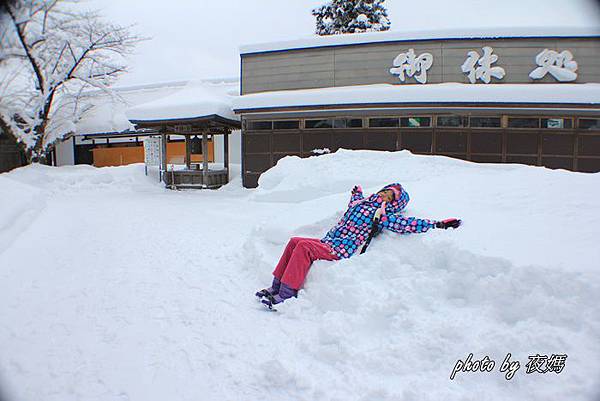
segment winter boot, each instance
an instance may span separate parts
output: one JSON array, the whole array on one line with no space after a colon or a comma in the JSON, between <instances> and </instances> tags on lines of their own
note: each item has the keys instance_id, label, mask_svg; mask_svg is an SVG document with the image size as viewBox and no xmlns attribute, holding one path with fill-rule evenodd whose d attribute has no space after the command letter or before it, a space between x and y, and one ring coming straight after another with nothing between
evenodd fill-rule
<instances>
[{"instance_id":1,"label":"winter boot","mask_svg":"<svg viewBox=\"0 0 600 401\"><path fill-rule=\"evenodd\" d=\"M272 286L269 288L260 290L255 294L259 299L265 297L273 296L277 294L279 292L281 284L280 280L275 277L273 279Z\"/></svg>"},{"instance_id":2,"label":"winter boot","mask_svg":"<svg viewBox=\"0 0 600 401\"><path fill-rule=\"evenodd\" d=\"M272 310L272 306L283 302L287 299L292 297L296 297L298 291L288 286L284 283L281 283L278 293L274 295L268 296L260 301L268 307Z\"/></svg>"}]
</instances>

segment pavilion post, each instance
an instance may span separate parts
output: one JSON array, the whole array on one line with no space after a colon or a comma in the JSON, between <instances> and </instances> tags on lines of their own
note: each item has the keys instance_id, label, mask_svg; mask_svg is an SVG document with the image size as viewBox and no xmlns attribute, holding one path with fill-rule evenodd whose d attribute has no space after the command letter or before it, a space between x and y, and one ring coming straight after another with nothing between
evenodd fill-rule
<instances>
[{"instance_id":1,"label":"pavilion post","mask_svg":"<svg viewBox=\"0 0 600 401\"><path fill-rule=\"evenodd\" d=\"M186 169L189 170L191 169L191 140L190 142L191 136L187 135L184 136L185 140L185 159Z\"/></svg>"},{"instance_id":2,"label":"pavilion post","mask_svg":"<svg viewBox=\"0 0 600 401\"><path fill-rule=\"evenodd\" d=\"M224 137L224 166L227 175L226 182L229 182L229 138L230 130L225 130Z\"/></svg>"},{"instance_id":3,"label":"pavilion post","mask_svg":"<svg viewBox=\"0 0 600 401\"><path fill-rule=\"evenodd\" d=\"M208 138L207 132L208 131L204 130L202 136L202 141L203 163L203 181L206 183L207 178L208 174Z\"/></svg>"},{"instance_id":4,"label":"pavilion post","mask_svg":"<svg viewBox=\"0 0 600 401\"><path fill-rule=\"evenodd\" d=\"M165 132L161 132L161 169L162 179L166 184L167 164L167 136Z\"/></svg>"}]
</instances>

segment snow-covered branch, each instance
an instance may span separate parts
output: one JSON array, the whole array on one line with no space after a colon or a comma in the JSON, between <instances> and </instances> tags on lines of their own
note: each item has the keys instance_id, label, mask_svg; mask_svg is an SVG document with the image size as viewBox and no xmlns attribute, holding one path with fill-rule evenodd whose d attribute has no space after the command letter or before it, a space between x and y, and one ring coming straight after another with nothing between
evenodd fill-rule
<instances>
[{"instance_id":1,"label":"snow-covered branch","mask_svg":"<svg viewBox=\"0 0 600 401\"><path fill-rule=\"evenodd\" d=\"M61 0L14 0L12 4L4 7L3 26L0 37L0 75L4 78L0 89L0 117L28 147L34 158L41 156L47 145L60 135L67 133L57 128L73 125L52 120L75 120L81 117L81 112L89 110L89 101L84 95L87 89L96 88L106 91L118 76L127 71L125 58L143 38L131 33L131 28L116 25L105 22L98 13L79 10L77 1Z\"/></svg>"}]
</instances>

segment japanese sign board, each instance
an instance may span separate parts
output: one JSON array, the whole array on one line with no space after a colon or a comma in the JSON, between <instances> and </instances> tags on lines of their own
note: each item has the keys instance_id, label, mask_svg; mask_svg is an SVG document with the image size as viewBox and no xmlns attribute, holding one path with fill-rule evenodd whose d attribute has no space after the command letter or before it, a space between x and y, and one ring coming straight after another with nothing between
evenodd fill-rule
<instances>
[{"instance_id":1,"label":"japanese sign board","mask_svg":"<svg viewBox=\"0 0 600 401\"><path fill-rule=\"evenodd\" d=\"M144 152L145 164L148 166L159 166L161 162L161 145L159 137L149 137L144 140Z\"/></svg>"}]
</instances>

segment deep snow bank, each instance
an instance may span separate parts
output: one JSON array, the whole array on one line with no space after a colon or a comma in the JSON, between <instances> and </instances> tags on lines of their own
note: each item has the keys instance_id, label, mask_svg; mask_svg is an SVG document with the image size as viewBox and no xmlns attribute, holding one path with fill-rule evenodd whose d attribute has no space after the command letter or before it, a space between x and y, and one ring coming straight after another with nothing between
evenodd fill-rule
<instances>
[{"instance_id":1,"label":"deep snow bank","mask_svg":"<svg viewBox=\"0 0 600 401\"><path fill-rule=\"evenodd\" d=\"M88 165L63 166L58 168L37 164L28 166L16 169L6 174L0 175L15 181L29 185L50 194L96 191L124 191L149 190L161 188L156 177L150 176L144 176L144 164L135 164L124 166L98 168ZM0 187L0 191L4 192L6 188Z\"/></svg>"},{"instance_id":2,"label":"deep snow bank","mask_svg":"<svg viewBox=\"0 0 600 401\"><path fill-rule=\"evenodd\" d=\"M597 400L599 395L600 276L595 265L599 255L595 242L600 236L598 197L600 175L570 173L516 165L480 165L439 157L422 157L403 152L342 151L308 159L286 158L262 176L258 190L242 190L238 180L218 191L169 191L143 173L143 166L95 169L83 166L68 168L28 167L0 176L0 196L15 200L0 212L0 227L10 227L12 242L0 252L0 376L15 399L60 401L74 399L99 400L323 400L391 401L402 400ZM285 303L278 313L266 313L252 295L270 282L270 274L290 235L320 237L341 216L353 185L361 184L367 193L391 181L401 181L412 196L406 214L430 218L462 217L466 224L458 230L434 230L423 235L399 236L388 232L376 238L368 253L341 262L316 262L298 298ZM459 373L453 382L449 378L454 362L472 352L477 359L487 355L499 364L508 352L523 365L510 382L496 369L489 373ZM525 374L529 354L568 354L562 374ZM11 223L27 209L39 211L21 227Z\"/></svg>"},{"instance_id":3,"label":"deep snow bank","mask_svg":"<svg viewBox=\"0 0 600 401\"><path fill-rule=\"evenodd\" d=\"M33 222L46 205L48 197L67 194L82 193L98 191L102 192L163 191L162 187L153 176L145 177L143 164L139 164L119 167L96 168L88 165L66 166L59 168L36 164L16 169L8 173L0 174L0 248L0 252L9 247Z\"/></svg>"},{"instance_id":4,"label":"deep snow bank","mask_svg":"<svg viewBox=\"0 0 600 401\"><path fill-rule=\"evenodd\" d=\"M38 188L20 182L7 177L6 175L0 175L0 253L11 245L11 243L17 239L22 231L26 228L45 205L45 200Z\"/></svg>"},{"instance_id":5,"label":"deep snow bank","mask_svg":"<svg viewBox=\"0 0 600 401\"><path fill-rule=\"evenodd\" d=\"M593 400L600 394L598 378L600 349L596 339L600 333L600 275L597 269L600 252L595 243L600 236L600 174L582 174L518 165L481 165L443 157L416 156L406 152L340 151L334 154L304 159L289 156L260 177L259 188L250 197L257 202L280 202L283 213L274 220L261 221L245 245L246 264L266 282L289 235L319 237L341 217L353 186L360 183L368 194L379 189L388 182L401 181L412 197L405 214L436 219L452 216L464 218L465 224L458 230L436 230L426 234L406 236L385 233L376 239L368 253L335 263L316 262L298 300L282 306L282 337L289 337L313 373L302 373L302 363L284 358L271 361L285 377L279 384L291 393L318 394L318 377L331 378L330 399L426 400L533 399L544 400L570 398ZM567 353L569 370L559 375L525 374L528 356L537 354ZM454 382L449 381L450 370L459 358L464 360L471 351L478 360L488 354L498 365L492 374L459 373ZM507 353L521 363L521 371L509 382L497 370Z\"/></svg>"},{"instance_id":6,"label":"deep snow bank","mask_svg":"<svg viewBox=\"0 0 600 401\"><path fill-rule=\"evenodd\" d=\"M309 202L318 219L330 217L331 211L343 208L353 186L360 183L366 192L375 192L388 182L401 182L412 197L405 214L438 219L449 217L461 217L466 225L443 240L450 240L458 247L489 256L504 257L521 264L549 265L570 270L596 269L600 254L600 247L596 246L600 223L600 174L579 173L513 164L478 164L440 156L418 156L406 151L396 152L356 151L340 150L334 154L301 159L297 157L287 157L279 161L277 166L262 175L253 199L258 201ZM426 242L437 242L438 234L421 239Z\"/></svg>"}]
</instances>

